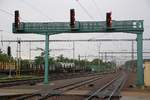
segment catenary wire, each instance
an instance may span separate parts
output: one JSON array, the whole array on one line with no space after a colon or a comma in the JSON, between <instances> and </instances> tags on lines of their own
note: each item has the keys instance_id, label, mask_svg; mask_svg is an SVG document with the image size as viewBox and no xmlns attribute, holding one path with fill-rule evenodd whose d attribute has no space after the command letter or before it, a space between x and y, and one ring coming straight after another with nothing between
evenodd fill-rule
<instances>
[{"instance_id":1,"label":"catenary wire","mask_svg":"<svg viewBox=\"0 0 150 100\"><path fill-rule=\"evenodd\" d=\"M39 14L44 16L46 18L51 21L53 21L55 20L51 18L38 8L33 5L25 0L22 0L24 3L35 11L39 13Z\"/></svg>"},{"instance_id":2,"label":"catenary wire","mask_svg":"<svg viewBox=\"0 0 150 100\"><path fill-rule=\"evenodd\" d=\"M77 0L76 1L83 10L88 16L90 19L94 20L93 16L90 15L90 14L82 4Z\"/></svg>"}]
</instances>

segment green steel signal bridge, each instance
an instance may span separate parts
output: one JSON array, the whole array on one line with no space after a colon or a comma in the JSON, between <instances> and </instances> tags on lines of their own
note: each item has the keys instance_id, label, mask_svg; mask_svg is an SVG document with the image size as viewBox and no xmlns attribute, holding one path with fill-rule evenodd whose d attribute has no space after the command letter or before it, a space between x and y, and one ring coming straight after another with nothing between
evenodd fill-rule
<instances>
[{"instance_id":1,"label":"green steel signal bridge","mask_svg":"<svg viewBox=\"0 0 150 100\"><path fill-rule=\"evenodd\" d=\"M143 24L143 20L133 20L117 21L113 20L112 23L111 27L107 27L106 22L107 21L77 21L76 20L75 25L73 28L70 26L70 22L20 22L17 28L13 22L13 33L22 34L40 34L45 35L45 70L44 79L44 83L47 84L49 83L48 78L48 71L49 67L48 63L49 45L49 35L51 35L63 33L94 33L107 32L105 33L120 32L137 34L137 85L141 85L140 86L144 85L144 81L143 62L143 30L144 32Z\"/></svg>"},{"instance_id":2,"label":"green steel signal bridge","mask_svg":"<svg viewBox=\"0 0 150 100\"><path fill-rule=\"evenodd\" d=\"M94 21L96 22L90 21L81 21L83 22L76 21L75 26L75 28L71 28L69 22L51 22L43 23L37 22L37 23L32 22L26 23L23 22L19 23L19 27L17 30L14 26L13 28L13 32L16 33L30 33L43 34L48 33L50 35L62 33L90 33L95 32L93 33L106 32L119 32L132 33L136 33L143 32L143 21L141 20L128 20L126 21L112 21L112 27L107 27L106 25L106 21Z\"/></svg>"}]
</instances>

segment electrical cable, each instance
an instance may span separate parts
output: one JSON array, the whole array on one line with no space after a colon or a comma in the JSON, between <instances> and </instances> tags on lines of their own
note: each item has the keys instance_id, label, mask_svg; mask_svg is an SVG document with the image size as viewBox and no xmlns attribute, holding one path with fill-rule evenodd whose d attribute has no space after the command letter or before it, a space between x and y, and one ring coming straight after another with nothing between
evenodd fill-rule
<instances>
[{"instance_id":1,"label":"electrical cable","mask_svg":"<svg viewBox=\"0 0 150 100\"><path fill-rule=\"evenodd\" d=\"M78 0L76 0L76 1L83 10L88 16L90 18L93 20L94 20L94 19L86 9Z\"/></svg>"},{"instance_id":2,"label":"electrical cable","mask_svg":"<svg viewBox=\"0 0 150 100\"><path fill-rule=\"evenodd\" d=\"M1 9L0 10L0 11L11 16L11 17L15 17L13 16L15 15L5 10ZM26 21L28 20L22 19L24 18L19 17L21 20Z\"/></svg>"},{"instance_id":3,"label":"electrical cable","mask_svg":"<svg viewBox=\"0 0 150 100\"><path fill-rule=\"evenodd\" d=\"M39 13L40 15L44 15L43 16L51 21L55 21L54 20L41 11L41 10L34 6L30 3L24 0L22 0L24 3L35 11Z\"/></svg>"},{"instance_id":4,"label":"electrical cable","mask_svg":"<svg viewBox=\"0 0 150 100\"><path fill-rule=\"evenodd\" d=\"M15 15L5 10L1 9L0 10L0 11L9 15L13 16Z\"/></svg>"},{"instance_id":5,"label":"electrical cable","mask_svg":"<svg viewBox=\"0 0 150 100\"><path fill-rule=\"evenodd\" d=\"M103 21L102 13L101 9L100 9L95 0L91 0L93 3L98 13L100 13L100 17L102 18Z\"/></svg>"}]
</instances>

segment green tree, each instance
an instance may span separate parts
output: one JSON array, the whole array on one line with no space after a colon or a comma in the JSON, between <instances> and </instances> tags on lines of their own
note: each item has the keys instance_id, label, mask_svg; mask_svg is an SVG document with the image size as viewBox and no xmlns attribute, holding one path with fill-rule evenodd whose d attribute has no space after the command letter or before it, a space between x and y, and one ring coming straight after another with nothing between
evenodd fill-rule
<instances>
[{"instance_id":1,"label":"green tree","mask_svg":"<svg viewBox=\"0 0 150 100\"><path fill-rule=\"evenodd\" d=\"M10 59L12 62L13 58L14 57L9 58L7 54L0 52L0 61L3 62L9 62Z\"/></svg>"},{"instance_id":2,"label":"green tree","mask_svg":"<svg viewBox=\"0 0 150 100\"><path fill-rule=\"evenodd\" d=\"M103 64L102 60L98 59L93 59L91 62L91 64L98 65L99 64Z\"/></svg>"},{"instance_id":3,"label":"green tree","mask_svg":"<svg viewBox=\"0 0 150 100\"><path fill-rule=\"evenodd\" d=\"M36 56L34 61L36 65L39 65L44 64L44 57L42 56Z\"/></svg>"},{"instance_id":4,"label":"green tree","mask_svg":"<svg viewBox=\"0 0 150 100\"><path fill-rule=\"evenodd\" d=\"M65 57L64 59L63 55L59 55L61 56L58 56L56 61L61 62L65 62Z\"/></svg>"},{"instance_id":5,"label":"green tree","mask_svg":"<svg viewBox=\"0 0 150 100\"><path fill-rule=\"evenodd\" d=\"M31 61L24 59L26 60L21 60L21 70L28 70L30 65L29 66L30 62Z\"/></svg>"}]
</instances>

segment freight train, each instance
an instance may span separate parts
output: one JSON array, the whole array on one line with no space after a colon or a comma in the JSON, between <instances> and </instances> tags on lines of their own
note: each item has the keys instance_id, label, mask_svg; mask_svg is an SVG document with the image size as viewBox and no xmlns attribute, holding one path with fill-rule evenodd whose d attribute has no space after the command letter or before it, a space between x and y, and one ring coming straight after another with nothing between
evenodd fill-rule
<instances>
[{"instance_id":1,"label":"freight train","mask_svg":"<svg viewBox=\"0 0 150 100\"><path fill-rule=\"evenodd\" d=\"M13 72L15 72L16 66L15 62L0 62L0 73L7 73L11 70Z\"/></svg>"},{"instance_id":2,"label":"freight train","mask_svg":"<svg viewBox=\"0 0 150 100\"><path fill-rule=\"evenodd\" d=\"M91 69L89 67L76 65L73 63L55 62L57 63L51 64L49 66L49 70L50 72L59 73L57 72L62 73L66 73L77 72L86 71L90 71ZM21 73L27 74L25 73L39 73L43 74L44 72L44 64L40 64L38 65L34 64L34 61L33 63L21 64L21 65L20 69ZM11 69L11 72L15 74L17 64L13 62L13 63L4 62L0 62L0 73L4 73L8 74Z\"/></svg>"}]
</instances>

